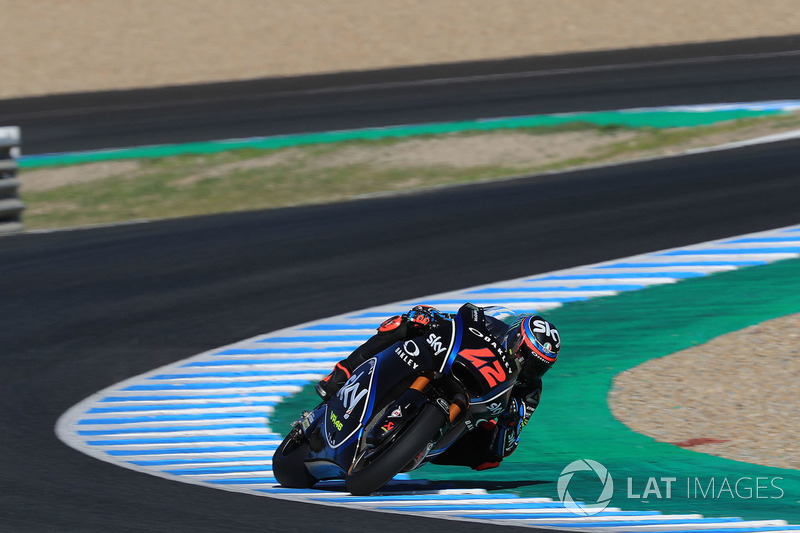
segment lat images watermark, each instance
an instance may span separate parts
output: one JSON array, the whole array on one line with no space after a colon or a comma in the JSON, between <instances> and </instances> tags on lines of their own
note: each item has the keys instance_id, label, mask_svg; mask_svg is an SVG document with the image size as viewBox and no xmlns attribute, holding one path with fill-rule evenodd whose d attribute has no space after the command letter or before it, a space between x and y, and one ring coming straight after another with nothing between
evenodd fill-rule
<instances>
[{"instance_id":1,"label":"lat images watermark","mask_svg":"<svg viewBox=\"0 0 800 533\"><path fill-rule=\"evenodd\" d=\"M602 512L608 505L613 494L613 480L611 476L603 465L590 459L581 459L568 464L561 473L558 480L557 487L559 498L568 510L575 514L583 516L591 516ZM599 496L593 505L575 501L570 494L568 486L577 472L594 472L602 486Z\"/></svg>"},{"instance_id":2,"label":"lat images watermark","mask_svg":"<svg viewBox=\"0 0 800 533\"><path fill-rule=\"evenodd\" d=\"M746 500L781 499L786 494L781 485L782 477L748 476L733 477L719 476L663 476L659 477L648 476L639 478L626 477L626 499L631 500L648 501L668 499L705 500ZM605 466L598 462L590 459L579 459L566 466L559 476L557 485L558 497L567 510L577 515L590 516L600 513L608 506L613 495L614 483L611 474ZM581 487L584 491L591 490L593 494L598 494L596 500L587 502L576 501L570 492L569 487L576 474L580 474L582 480Z\"/></svg>"},{"instance_id":3,"label":"lat images watermark","mask_svg":"<svg viewBox=\"0 0 800 533\"><path fill-rule=\"evenodd\" d=\"M754 476L744 476L735 478L713 477L686 477L680 479L676 477L648 477L646 482L637 482L631 477L627 477L627 498L645 501L653 499L670 499L678 497L688 499L726 499L730 500L739 499L743 500L758 499L781 499L785 493L778 483L785 478L779 477Z\"/></svg>"}]
</instances>

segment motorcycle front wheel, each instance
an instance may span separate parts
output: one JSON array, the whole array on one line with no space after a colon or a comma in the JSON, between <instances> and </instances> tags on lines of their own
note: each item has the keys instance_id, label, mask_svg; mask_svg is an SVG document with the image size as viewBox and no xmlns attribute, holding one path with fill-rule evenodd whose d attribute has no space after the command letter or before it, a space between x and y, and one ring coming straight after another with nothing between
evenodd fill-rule
<instances>
[{"instance_id":1,"label":"motorcycle front wheel","mask_svg":"<svg viewBox=\"0 0 800 533\"><path fill-rule=\"evenodd\" d=\"M404 432L376 457L370 455L368 463L359 458L352 466L345 480L346 489L353 495L367 495L383 486L415 458L434 438L446 422L446 417L440 410L433 405L429 404L424 406L419 415Z\"/></svg>"},{"instance_id":2,"label":"motorcycle front wheel","mask_svg":"<svg viewBox=\"0 0 800 533\"><path fill-rule=\"evenodd\" d=\"M273 474L280 485L289 488L310 488L319 480L311 475L305 465L304 460L307 454L308 446L308 441L304 439L300 442L295 441L291 436L287 436L275 452L272 461L272 466Z\"/></svg>"}]
</instances>

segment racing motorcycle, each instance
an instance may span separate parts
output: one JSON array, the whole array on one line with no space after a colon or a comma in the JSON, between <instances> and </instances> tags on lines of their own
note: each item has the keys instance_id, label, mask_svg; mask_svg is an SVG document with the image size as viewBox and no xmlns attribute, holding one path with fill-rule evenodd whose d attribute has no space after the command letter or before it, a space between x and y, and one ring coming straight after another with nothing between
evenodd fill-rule
<instances>
[{"instance_id":1,"label":"racing motorcycle","mask_svg":"<svg viewBox=\"0 0 800 533\"><path fill-rule=\"evenodd\" d=\"M310 488L319 480L344 479L346 490L355 495L366 495L382 487L398 473L414 470L443 453L464 434L480 423L494 418L504 410L510 400L512 388L520 371L520 364L487 332L482 309L466 303L455 315L446 315L419 337L394 344L357 367L336 395L293 423L291 430L274 454L272 466L276 480L285 487Z\"/></svg>"}]
</instances>

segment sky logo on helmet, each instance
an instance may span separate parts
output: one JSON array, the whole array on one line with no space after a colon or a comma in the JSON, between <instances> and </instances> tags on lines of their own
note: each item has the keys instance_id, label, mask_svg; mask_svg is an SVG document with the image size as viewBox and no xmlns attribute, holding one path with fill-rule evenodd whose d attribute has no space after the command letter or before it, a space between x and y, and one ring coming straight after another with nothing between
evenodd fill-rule
<instances>
[{"instance_id":1,"label":"sky logo on helmet","mask_svg":"<svg viewBox=\"0 0 800 533\"><path fill-rule=\"evenodd\" d=\"M560 347L560 336L556 328L552 324L545 320L538 318L540 319L532 320L533 330L534 333L542 333L554 342L557 349Z\"/></svg>"},{"instance_id":2,"label":"sky logo on helmet","mask_svg":"<svg viewBox=\"0 0 800 533\"><path fill-rule=\"evenodd\" d=\"M537 316L532 316L525 319L522 323L522 329L524 341L534 355L546 362L551 364L555 362L558 356L558 350L560 346L560 336L556 328L547 321ZM539 340L543 335L546 340L542 342Z\"/></svg>"}]
</instances>

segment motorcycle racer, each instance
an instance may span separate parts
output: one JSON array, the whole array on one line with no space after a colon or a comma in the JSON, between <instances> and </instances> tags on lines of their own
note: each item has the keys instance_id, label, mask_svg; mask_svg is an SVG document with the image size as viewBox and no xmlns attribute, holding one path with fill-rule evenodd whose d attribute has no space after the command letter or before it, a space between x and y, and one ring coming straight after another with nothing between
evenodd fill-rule
<instances>
[{"instance_id":1,"label":"motorcycle racer","mask_svg":"<svg viewBox=\"0 0 800 533\"><path fill-rule=\"evenodd\" d=\"M464 305L477 313L499 345L521 364L521 371L512 391L512 397L505 410L494 419L479 424L430 462L437 464L460 465L482 470L496 467L517 448L522 428L526 425L540 402L543 375L556 363L560 347L560 336L554 325L538 315L520 315L506 308L495 306L483 308L468 304ZM445 314L430 306L418 305L406 313L389 318L380 325L376 333L347 357L335 365L333 371L316 385L316 392L326 401L336 394L360 364L399 341L409 340L437 327L439 321L448 319L451 315Z\"/></svg>"}]
</instances>

